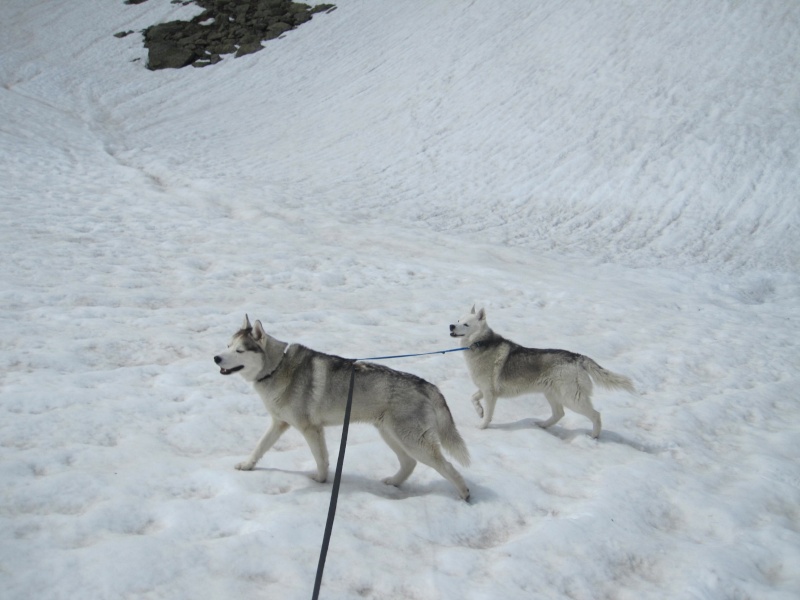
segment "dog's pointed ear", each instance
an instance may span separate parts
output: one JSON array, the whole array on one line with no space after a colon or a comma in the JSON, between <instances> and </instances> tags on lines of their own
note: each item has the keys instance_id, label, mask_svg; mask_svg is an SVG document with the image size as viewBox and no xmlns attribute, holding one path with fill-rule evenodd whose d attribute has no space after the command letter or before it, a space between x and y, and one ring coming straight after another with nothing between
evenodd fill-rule
<instances>
[{"instance_id":1,"label":"dog's pointed ear","mask_svg":"<svg viewBox=\"0 0 800 600\"><path fill-rule=\"evenodd\" d=\"M476 312L475 306L474 303L471 309L471 314L475 314Z\"/></svg>"},{"instance_id":2,"label":"dog's pointed ear","mask_svg":"<svg viewBox=\"0 0 800 600\"><path fill-rule=\"evenodd\" d=\"M263 328L263 326L260 320L256 320L253 331L253 336L254 340L259 341L264 338L266 334Z\"/></svg>"},{"instance_id":3,"label":"dog's pointed ear","mask_svg":"<svg viewBox=\"0 0 800 600\"><path fill-rule=\"evenodd\" d=\"M482 308L478 311L477 315L477 319L481 321L485 320L486 316L486 313L484 308Z\"/></svg>"},{"instance_id":4,"label":"dog's pointed ear","mask_svg":"<svg viewBox=\"0 0 800 600\"><path fill-rule=\"evenodd\" d=\"M249 319L249 317L246 313L244 322L241 329L246 330L247 330L251 329L251 325Z\"/></svg>"}]
</instances>

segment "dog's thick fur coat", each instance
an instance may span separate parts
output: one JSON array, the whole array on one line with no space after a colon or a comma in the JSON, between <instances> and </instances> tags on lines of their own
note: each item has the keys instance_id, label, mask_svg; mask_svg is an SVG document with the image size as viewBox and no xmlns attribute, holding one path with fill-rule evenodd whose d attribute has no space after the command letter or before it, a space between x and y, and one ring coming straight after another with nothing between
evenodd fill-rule
<instances>
[{"instance_id":1,"label":"dog's thick fur coat","mask_svg":"<svg viewBox=\"0 0 800 600\"><path fill-rule=\"evenodd\" d=\"M544 428L550 427L562 418L566 407L589 418L593 424L591 437L598 438L602 427L600 414L591 403L592 380L603 387L636 393L631 380L626 377L606 370L589 357L564 350L525 348L497 334L489 327L484 308L476 312L474 306L469 314L450 326L450 337L462 338L468 349L464 354L471 377L478 390L472 397L473 404L482 421L481 428L486 428L492 420L498 397L512 397L535 392L543 392L552 410L551 418L537 424ZM485 400L485 409L480 403Z\"/></svg>"},{"instance_id":2,"label":"dog's thick fur coat","mask_svg":"<svg viewBox=\"0 0 800 600\"><path fill-rule=\"evenodd\" d=\"M442 447L464 466L469 464L468 450L456 427L444 397L436 386L414 375L397 371L374 363L358 362L319 352L298 344L287 344L268 335L259 320L252 326L246 316L243 326L232 338L227 351L214 357L222 375L237 373L253 384L272 418L272 424L258 443L249 458L235 467L241 470L252 470L263 455L291 425L303 434L316 461L317 471L313 478L320 482L326 481L330 467L323 427L342 424L348 395L351 369L355 368L351 421L372 423L400 461L400 468L394 475L383 480L387 484L398 486L408 478L419 461L432 467L454 485L464 500L469 499L469 490L462 476L442 454Z\"/></svg>"}]
</instances>

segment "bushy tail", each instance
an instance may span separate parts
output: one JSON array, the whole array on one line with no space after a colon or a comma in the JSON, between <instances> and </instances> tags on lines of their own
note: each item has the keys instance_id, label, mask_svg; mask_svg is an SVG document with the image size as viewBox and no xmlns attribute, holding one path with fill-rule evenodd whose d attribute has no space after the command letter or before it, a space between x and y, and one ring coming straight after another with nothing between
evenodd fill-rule
<instances>
[{"instance_id":1,"label":"bushy tail","mask_svg":"<svg viewBox=\"0 0 800 600\"><path fill-rule=\"evenodd\" d=\"M597 384L608 389L621 389L633 394L637 393L632 382L628 377L614 373L605 369L589 357L583 356L581 361L581 365Z\"/></svg>"},{"instance_id":2,"label":"bushy tail","mask_svg":"<svg viewBox=\"0 0 800 600\"><path fill-rule=\"evenodd\" d=\"M436 416L437 424L437 431L442 445L452 457L464 466L470 465L470 457L469 452L463 439L457 429L451 413L444 397L437 388L432 395L432 400Z\"/></svg>"}]
</instances>

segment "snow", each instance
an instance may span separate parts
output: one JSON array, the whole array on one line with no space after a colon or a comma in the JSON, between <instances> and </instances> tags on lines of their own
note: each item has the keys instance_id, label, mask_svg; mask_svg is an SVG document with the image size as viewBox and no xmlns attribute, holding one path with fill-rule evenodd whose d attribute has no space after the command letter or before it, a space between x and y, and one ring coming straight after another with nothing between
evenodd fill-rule
<instances>
[{"instance_id":1,"label":"snow","mask_svg":"<svg viewBox=\"0 0 800 600\"><path fill-rule=\"evenodd\" d=\"M467 505L437 473L421 465L400 489L379 483L397 464L372 427L352 426L322 598L716 598L793 599L800 596L800 350L800 216L800 5L791 1L628 2L443 0L418 7L382 0L346 0L254 54L207 68L149 72L139 34L117 39L112 34L198 13L197 8L156 0L133 6L104 1L5 0L0 7L1 298L0 305L0 583L4 598L309 598L331 489L310 480L314 462L299 432L289 431L251 474L234 470L269 424L263 405L244 380L221 377L212 361L248 312L280 339L351 357L431 351L452 346L446 327L475 302L486 307L492 327L522 344L578 351L635 380L639 396L598 390L594 398L605 425L599 441L588 438L589 421L571 412L548 432L533 425L549 411L541 396L500 400L492 427L481 431L469 399L474 391L459 353L395 360L389 366L421 375L441 387L474 459L464 473L473 494ZM327 432L333 465L341 427Z\"/></svg>"}]
</instances>

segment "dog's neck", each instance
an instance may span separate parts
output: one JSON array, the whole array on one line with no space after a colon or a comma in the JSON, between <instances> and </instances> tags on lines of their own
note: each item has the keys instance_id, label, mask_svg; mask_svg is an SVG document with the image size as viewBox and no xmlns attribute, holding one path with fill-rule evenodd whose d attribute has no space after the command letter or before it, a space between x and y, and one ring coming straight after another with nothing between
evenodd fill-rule
<instances>
[{"instance_id":1,"label":"dog's neck","mask_svg":"<svg viewBox=\"0 0 800 600\"><path fill-rule=\"evenodd\" d=\"M474 339L469 340L468 348L471 350L481 350L495 345L500 342L502 338L496 334L488 327L483 331Z\"/></svg>"},{"instance_id":2,"label":"dog's neck","mask_svg":"<svg viewBox=\"0 0 800 600\"><path fill-rule=\"evenodd\" d=\"M260 383L268 380L275 374L280 367L291 345L280 341L276 344L270 344L274 340L269 340L265 353L268 364L257 376L254 383ZM274 366L269 366L274 364Z\"/></svg>"}]
</instances>

